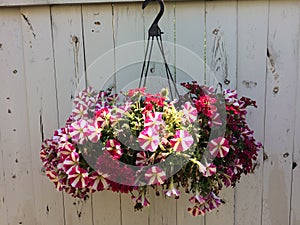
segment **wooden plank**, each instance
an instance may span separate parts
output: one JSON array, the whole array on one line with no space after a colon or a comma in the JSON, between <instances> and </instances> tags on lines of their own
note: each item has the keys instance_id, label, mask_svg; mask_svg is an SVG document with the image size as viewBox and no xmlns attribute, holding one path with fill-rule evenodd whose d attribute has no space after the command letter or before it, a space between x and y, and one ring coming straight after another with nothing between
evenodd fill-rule
<instances>
[{"instance_id":1,"label":"wooden plank","mask_svg":"<svg viewBox=\"0 0 300 225\"><path fill-rule=\"evenodd\" d=\"M296 107L295 129L294 138L294 142L292 172L293 177L292 178L292 183L291 204L291 225L295 225L300 224L300 216L298 212L300 208L300 196L299 192L300 186L300 139L299 141L300 133L300 117L298 116L300 113L300 59L299 61L300 53L300 43L298 42L299 47L298 54L298 74L297 95L297 101L295 105Z\"/></svg>"},{"instance_id":2,"label":"wooden plank","mask_svg":"<svg viewBox=\"0 0 300 225\"><path fill-rule=\"evenodd\" d=\"M178 2L176 5L176 54L176 80L178 84L189 81L195 80L203 84L204 80L204 25L205 11L204 2ZM204 216L194 217L188 213L187 209L190 205L189 201L190 195L186 194L182 188L181 191L181 195L177 202L177 225L189 225L196 224L200 225L204 224Z\"/></svg>"},{"instance_id":3,"label":"wooden plank","mask_svg":"<svg viewBox=\"0 0 300 225\"><path fill-rule=\"evenodd\" d=\"M32 163L33 173L34 193L36 209L35 214L37 223L40 224L63 224L64 220L63 209L63 201L62 194L56 191L53 185L41 170L42 166L39 155L40 146L44 138L51 138L54 130L58 128L57 107L55 81L54 65L52 45L51 31L50 10L48 6L43 7L23 8L19 9L22 17L22 29L24 56L26 82L30 136L32 153L31 159Z\"/></svg>"},{"instance_id":4,"label":"wooden plank","mask_svg":"<svg viewBox=\"0 0 300 225\"><path fill-rule=\"evenodd\" d=\"M53 41L55 61L55 65L57 80L57 91L59 119L59 125L63 126L67 118L70 114L72 110L72 101L78 91L82 90L85 86L84 55L83 44L84 40L82 34L81 6L55 6L51 8L51 12L53 32ZM85 201L73 199L70 195L64 194L65 206L65 214L66 224L92 224L92 203L90 198Z\"/></svg>"},{"instance_id":5,"label":"wooden plank","mask_svg":"<svg viewBox=\"0 0 300 225\"><path fill-rule=\"evenodd\" d=\"M107 80L114 71L114 54L113 47L114 49L112 18L112 8L111 4L106 4L104 5L89 5L83 6L83 25L85 41L85 47L87 71L87 79L88 85L93 87L94 89L99 90L106 86ZM92 197L93 211L93 224L99 224L116 225L121 223L120 206L120 197L118 194L107 191L98 193L94 193Z\"/></svg>"},{"instance_id":6,"label":"wooden plank","mask_svg":"<svg viewBox=\"0 0 300 225\"><path fill-rule=\"evenodd\" d=\"M175 39L176 45L176 80L178 84L192 80L196 80L200 83L204 84L204 78L205 68L204 49L205 45L204 41L205 35L205 11L204 2L177 2L176 5L176 35Z\"/></svg>"},{"instance_id":7,"label":"wooden plank","mask_svg":"<svg viewBox=\"0 0 300 225\"><path fill-rule=\"evenodd\" d=\"M266 99L265 143L265 159L263 171L263 203L262 224L270 224L274 225L285 224L290 224L290 197L291 193L292 161L293 143L295 124L295 107L297 87L297 76L299 59L298 54L299 30L299 3L296 1L288 1L282 2L274 1L270 1L269 29L268 46L268 61Z\"/></svg>"},{"instance_id":8,"label":"wooden plank","mask_svg":"<svg viewBox=\"0 0 300 225\"><path fill-rule=\"evenodd\" d=\"M249 5L249 3L241 1L242 2L238 2L238 43L237 64L238 84L237 89L240 96L247 96L257 101L258 109L254 108L249 108L247 118L247 120L253 130L254 129L257 140L263 143L264 139L265 102L266 66L267 37L268 25L268 1L253 1L253 4ZM255 172L253 175L248 175L243 177L237 186L235 194L235 224L251 225L261 223L261 214L262 206L261 202L262 194L262 187L263 179L262 175L263 167L263 152L260 153Z\"/></svg>"},{"instance_id":9,"label":"wooden plank","mask_svg":"<svg viewBox=\"0 0 300 225\"><path fill-rule=\"evenodd\" d=\"M36 224L35 215L35 205L33 180L30 138L28 115L28 108L26 96L26 86L24 70L21 16L18 8L12 9L0 9L0 38L2 46L0 52L1 79L0 88L0 106L1 104L0 117L1 147L2 151L5 182L5 203L7 210L7 224Z\"/></svg>"},{"instance_id":10,"label":"wooden plank","mask_svg":"<svg viewBox=\"0 0 300 225\"><path fill-rule=\"evenodd\" d=\"M114 4L114 15L113 22L114 30L115 52L116 85L117 91L121 90L125 91L131 88L137 88L140 76L142 66L142 62L144 57L144 36L143 11L140 3L133 3L131 4ZM132 55L127 53L132 52Z\"/></svg>"},{"instance_id":11,"label":"wooden plank","mask_svg":"<svg viewBox=\"0 0 300 225\"><path fill-rule=\"evenodd\" d=\"M206 78L207 85L216 87L217 83L220 82L223 84L223 88L229 88L236 89L236 84L237 80L236 75L236 66L237 54L236 56L237 44L236 42L237 38L237 1L214 1L212 2L206 2L206 32L207 43L206 47L208 71ZM206 217L206 224L227 224L229 225L234 224L234 189L228 188L221 191L221 196L225 202L225 204L221 206L216 210L210 213ZM226 78L230 81L229 85L224 84Z\"/></svg>"},{"instance_id":12,"label":"wooden plank","mask_svg":"<svg viewBox=\"0 0 300 225\"><path fill-rule=\"evenodd\" d=\"M114 4L113 28L114 30L115 57L116 81L116 89L126 91L131 88L137 88L139 80L143 57L144 57L144 35L143 12L140 3L135 3L131 4ZM148 219L149 209L145 209L141 212L134 212L134 204L129 195L122 194L121 197L121 209L120 207L122 225L129 225L148 224ZM128 54L130 52L133 54Z\"/></svg>"},{"instance_id":13,"label":"wooden plank","mask_svg":"<svg viewBox=\"0 0 300 225\"><path fill-rule=\"evenodd\" d=\"M1 144L2 140L1 139L1 132L0 135L0 160L1 164L0 169L0 218L2 218L2 222L5 224L8 224L7 211L6 202L5 204L6 199L5 194L6 190L5 183L5 173L3 159L3 150ZM2 96L1 97L2 99Z\"/></svg>"},{"instance_id":14,"label":"wooden plank","mask_svg":"<svg viewBox=\"0 0 300 225\"><path fill-rule=\"evenodd\" d=\"M36 5L44 5L63 4L82 4L83 2L84 1L80 0L12 0L14 1L8 0L0 0L0 7L3 6L17 6ZM142 2L142 0L86 0L84 3L84 4L89 3L112 3L127 2L125 3L132 2ZM169 1L187 1L185 0L165 0L166 2ZM197 0L192 0L195 1Z\"/></svg>"},{"instance_id":15,"label":"wooden plank","mask_svg":"<svg viewBox=\"0 0 300 225\"><path fill-rule=\"evenodd\" d=\"M176 207L176 201L172 198L167 197L167 198L162 195L158 197L155 195L155 191L150 188L149 199L151 204L150 208L149 225L168 224L177 224L176 219L177 210ZM171 71L172 75L175 76L175 72L174 68L175 62L175 48L174 44L175 36L174 37L175 32L174 27L175 29L175 7L174 3L168 3L168 1L165 5L165 12L159 23L159 25L163 33L162 38L164 42L164 52ZM154 42L153 50L151 59L149 77L147 80L147 89L153 93L158 92L163 88L167 87L168 83L166 78L166 74L163 62L163 59L156 42ZM144 11L144 18L145 38L148 38L148 30L157 14L159 11L159 4L154 3L147 6Z\"/></svg>"}]
</instances>

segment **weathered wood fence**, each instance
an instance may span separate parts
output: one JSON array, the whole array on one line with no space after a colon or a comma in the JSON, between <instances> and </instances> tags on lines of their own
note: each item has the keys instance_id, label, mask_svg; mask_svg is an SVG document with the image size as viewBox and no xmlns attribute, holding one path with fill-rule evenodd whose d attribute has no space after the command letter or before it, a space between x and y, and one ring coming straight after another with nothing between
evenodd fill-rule
<instances>
[{"instance_id":1,"label":"weathered wood fence","mask_svg":"<svg viewBox=\"0 0 300 225\"><path fill-rule=\"evenodd\" d=\"M165 14L161 22L161 27L164 32L164 40L187 47L206 61L213 71L230 80L230 84L223 87L236 88L240 94L248 96L257 100L259 108L249 112L248 120L255 132L256 137L264 143L264 152L257 163L256 174L245 177L235 190L227 190L223 193L226 203L218 211L196 219L189 216L186 211L187 198L183 197L178 200L156 198L151 194L151 208L139 213L134 212L130 198L122 195L103 192L93 195L85 201L75 200L66 195L55 191L53 186L43 174L39 157L39 151L41 140L52 135L52 131L64 123L71 110L71 98L74 94L79 77L83 74L88 78L87 67L102 54L123 44L143 40L157 9L154 5L142 13L140 1L70 0L0 0L0 225L49 225L193 225L300 225L300 56L300 1L273 0L239 1L167 1ZM106 67L115 67L125 57L143 57L144 48L123 55L116 54L106 63ZM176 48L167 48L167 56L170 63L175 65L182 59ZM125 73L118 82L127 82ZM105 76L99 76L100 81L105 80ZM105 67L98 70L105 71Z\"/></svg>"}]
</instances>

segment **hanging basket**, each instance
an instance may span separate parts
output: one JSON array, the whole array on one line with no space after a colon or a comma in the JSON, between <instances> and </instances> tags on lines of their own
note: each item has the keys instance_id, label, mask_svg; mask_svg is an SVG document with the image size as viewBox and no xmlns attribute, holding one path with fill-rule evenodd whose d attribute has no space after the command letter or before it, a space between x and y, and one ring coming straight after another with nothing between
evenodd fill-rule
<instances>
[{"instance_id":1,"label":"hanging basket","mask_svg":"<svg viewBox=\"0 0 300 225\"><path fill-rule=\"evenodd\" d=\"M106 190L130 194L134 203L134 207L137 211L151 204L147 198L149 188L153 188L163 196L179 198L182 191L189 193L191 206L187 209L193 216L202 215L218 207L222 202L218 192L224 187L235 186L243 174L253 173L255 159L262 147L253 137L253 132L246 123L247 106L256 106L253 100L243 97L239 99L235 90L224 90L219 94L212 88L205 86L201 86L195 82L181 84L187 90L184 95L179 94L165 58L161 36L161 32L157 24L163 12L163 2L159 1L162 8L160 13L150 28L146 54L140 80L140 87L125 93L113 93L112 89L96 91L90 87L78 94L74 101L75 106L64 127L55 131L53 137L43 142L40 154L46 174L55 185L57 190L66 192L76 198L84 198L90 193ZM154 40L157 40L158 45L165 63L166 75L170 85L157 93L147 93L146 84L147 74ZM144 9L148 1L143 5Z\"/></svg>"}]
</instances>

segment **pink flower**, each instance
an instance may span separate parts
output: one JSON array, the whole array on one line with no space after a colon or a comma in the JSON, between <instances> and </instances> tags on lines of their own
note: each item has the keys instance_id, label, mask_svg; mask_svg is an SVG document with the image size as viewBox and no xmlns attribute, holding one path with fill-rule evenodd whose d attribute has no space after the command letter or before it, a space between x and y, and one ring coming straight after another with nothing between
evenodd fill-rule
<instances>
[{"instance_id":1,"label":"pink flower","mask_svg":"<svg viewBox=\"0 0 300 225\"><path fill-rule=\"evenodd\" d=\"M185 151L191 147L194 142L192 135L191 136L187 130L177 130L175 135L174 138L171 139L170 142L173 148L176 152L180 152Z\"/></svg>"},{"instance_id":2,"label":"pink flower","mask_svg":"<svg viewBox=\"0 0 300 225\"><path fill-rule=\"evenodd\" d=\"M230 149L229 143L228 140L222 137L218 137L210 141L209 145L208 143L208 148L211 154L212 155L216 157L221 158L225 157L228 153Z\"/></svg>"},{"instance_id":3,"label":"pink flower","mask_svg":"<svg viewBox=\"0 0 300 225\"><path fill-rule=\"evenodd\" d=\"M80 144L83 144L87 137L88 133L88 125L87 121L83 120L82 120L75 122L71 124L70 129L70 135L73 141L74 141Z\"/></svg>"},{"instance_id":4,"label":"pink flower","mask_svg":"<svg viewBox=\"0 0 300 225\"><path fill-rule=\"evenodd\" d=\"M101 136L101 131L103 130L99 127L97 122L96 121L92 121L94 122L88 123L88 138L91 142L96 143L100 140Z\"/></svg>"},{"instance_id":5,"label":"pink flower","mask_svg":"<svg viewBox=\"0 0 300 225\"><path fill-rule=\"evenodd\" d=\"M100 191L105 190L109 188L109 184L107 182L106 178L110 177L109 176L109 175L94 171L90 176L90 181L89 185L91 189L92 190L96 191Z\"/></svg>"},{"instance_id":6,"label":"pink flower","mask_svg":"<svg viewBox=\"0 0 300 225\"><path fill-rule=\"evenodd\" d=\"M82 119L86 119L88 116L88 108L85 104L81 103L76 105L75 109L73 109L72 114L73 119L77 121Z\"/></svg>"},{"instance_id":7,"label":"pink flower","mask_svg":"<svg viewBox=\"0 0 300 225\"><path fill-rule=\"evenodd\" d=\"M180 195L180 191L174 187L173 177L172 176L169 187L167 191L164 191L164 194L169 197L174 196L179 197Z\"/></svg>"},{"instance_id":8,"label":"pink flower","mask_svg":"<svg viewBox=\"0 0 300 225\"><path fill-rule=\"evenodd\" d=\"M138 152L137 154L136 161L136 165L139 166L143 166L147 165L148 160L147 159L146 153L143 151L142 152Z\"/></svg>"},{"instance_id":9,"label":"pink flower","mask_svg":"<svg viewBox=\"0 0 300 225\"><path fill-rule=\"evenodd\" d=\"M219 126L223 125L222 124L221 117L220 119L220 114L218 113L213 113L215 114L211 117L211 121L209 121L209 123L210 127Z\"/></svg>"},{"instance_id":10,"label":"pink flower","mask_svg":"<svg viewBox=\"0 0 300 225\"><path fill-rule=\"evenodd\" d=\"M152 166L146 171L145 176L146 179L148 183L148 185L159 185L164 183L166 179L167 179L166 174L160 167L156 166Z\"/></svg>"},{"instance_id":11,"label":"pink flower","mask_svg":"<svg viewBox=\"0 0 300 225\"><path fill-rule=\"evenodd\" d=\"M107 149L110 154L111 154L114 159L120 159L123 154L123 149L121 148L121 144L116 140L115 139L111 139L106 142L106 151Z\"/></svg>"},{"instance_id":12,"label":"pink flower","mask_svg":"<svg viewBox=\"0 0 300 225\"><path fill-rule=\"evenodd\" d=\"M77 188L83 188L87 187L88 183L89 183L89 179L87 171L85 169L81 168L78 166L74 167L72 167L68 174L68 178L72 187Z\"/></svg>"},{"instance_id":13,"label":"pink flower","mask_svg":"<svg viewBox=\"0 0 300 225\"><path fill-rule=\"evenodd\" d=\"M158 112L149 112L149 114L148 112L144 123L144 127L152 127L152 129L154 129L158 131L159 131L160 127L160 126L164 125L164 120L162 118L162 113Z\"/></svg>"},{"instance_id":14,"label":"pink flower","mask_svg":"<svg viewBox=\"0 0 300 225\"><path fill-rule=\"evenodd\" d=\"M188 208L188 212L192 215L194 216L205 215L206 211L204 207L202 206L195 205L193 208Z\"/></svg>"},{"instance_id":15,"label":"pink flower","mask_svg":"<svg viewBox=\"0 0 300 225\"><path fill-rule=\"evenodd\" d=\"M198 113L196 108L192 106L193 105L189 102L186 102L183 106L183 112L186 119L191 123L195 122L197 118Z\"/></svg>"},{"instance_id":16,"label":"pink flower","mask_svg":"<svg viewBox=\"0 0 300 225\"><path fill-rule=\"evenodd\" d=\"M138 138L140 144L142 149L145 149L143 150L154 152L158 147L160 139L159 137L159 133L155 130L150 127L146 127L140 134Z\"/></svg>"},{"instance_id":17,"label":"pink flower","mask_svg":"<svg viewBox=\"0 0 300 225\"><path fill-rule=\"evenodd\" d=\"M215 174L216 174L217 170L216 166L214 164L210 163L206 165L206 169L204 174L202 174L206 177L209 177Z\"/></svg>"}]
</instances>

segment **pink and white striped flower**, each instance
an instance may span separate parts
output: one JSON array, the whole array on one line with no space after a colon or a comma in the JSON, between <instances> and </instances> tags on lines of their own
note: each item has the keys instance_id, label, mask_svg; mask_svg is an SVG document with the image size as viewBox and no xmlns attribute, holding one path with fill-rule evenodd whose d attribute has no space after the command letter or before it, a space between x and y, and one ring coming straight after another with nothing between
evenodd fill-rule
<instances>
[{"instance_id":1,"label":"pink and white striped flower","mask_svg":"<svg viewBox=\"0 0 300 225\"><path fill-rule=\"evenodd\" d=\"M88 109L87 105L84 104L86 103L79 103L81 104L77 104L75 108L73 109L72 114L73 119L77 121L82 119L86 119L88 116Z\"/></svg>"},{"instance_id":2,"label":"pink and white striped flower","mask_svg":"<svg viewBox=\"0 0 300 225\"><path fill-rule=\"evenodd\" d=\"M100 140L101 136L101 135L102 130L101 127L99 127L97 122L95 121L91 121L93 122L88 123L88 138L91 142L96 143Z\"/></svg>"},{"instance_id":3,"label":"pink and white striped flower","mask_svg":"<svg viewBox=\"0 0 300 225\"><path fill-rule=\"evenodd\" d=\"M206 169L204 174L202 174L206 177L209 177L215 174L216 174L217 170L217 168L214 164L210 163L206 165Z\"/></svg>"},{"instance_id":4,"label":"pink and white striped flower","mask_svg":"<svg viewBox=\"0 0 300 225\"><path fill-rule=\"evenodd\" d=\"M140 134L138 138L141 148L147 151L149 151L153 152L158 148L160 140L159 134L157 131L150 127L146 127Z\"/></svg>"},{"instance_id":5,"label":"pink and white striped flower","mask_svg":"<svg viewBox=\"0 0 300 225\"><path fill-rule=\"evenodd\" d=\"M146 153L143 151L137 153L136 161L136 165L139 166L143 166L147 165L148 161Z\"/></svg>"},{"instance_id":6,"label":"pink and white striped flower","mask_svg":"<svg viewBox=\"0 0 300 225\"><path fill-rule=\"evenodd\" d=\"M121 145L117 140L113 139L109 139L106 143L106 146L105 147L115 160L116 159L120 159L123 154L123 148L122 150Z\"/></svg>"},{"instance_id":7,"label":"pink and white striped flower","mask_svg":"<svg viewBox=\"0 0 300 225\"><path fill-rule=\"evenodd\" d=\"M70 135L73 141L78 143L82 145L87 138L88 134L88 122L84 120L80 120L71 124L70 129Z\"/></svg>"},{"instance_id":8,"label":"pink and white striped flower","mask_svg":"<svg viewBox=\"0 0 300 225\"><path fill-rule=\"evenodd\" d=\"M144 124L144 127L153 127L151 128L158 131L160 130L160 126L163 126L165 124L163 119L162 118L162 113L160 112L150 112L148 113L147 113Z\"/></svg>"},{"instance_id":9,"label":"pink and white striped flower","mask_svg":"<svg viewBox=\"0 0 300 225\"><path fill-rule=\"evenodd\" d=\"M217 126L221 126L222 124L222 120L221 122L220 114L218 113L215 113L212 117L210 122L209 120L209 126L212 127Z\"/></svg>"},{"instance_id":10,"label":"pink and white striped flower","mask_svg":"<svg viewBox=\"0 0 300 225\"><path fill-rule=\"evenodd\" d=\"M148 185L159 185L164 183L167 178L166 174L160 167L156 166L152 166L147 170L145 174L145 178L148 183Z\"/></svg>"},{"instance_id":11,"label":"pink and white striped flower","mask_svg":"<svg viewBox=\"0 0 300 225\"><path fill-rule=\"evenodd\" d=\"M175 137L170 140L170 143L175 151L178 152L180 152L185 151L191 147L194 142L192 135L191 136L187 130L177 130L174 136Z\"/></svg>"},{"instance_id":12,"label":"pink and white striped flower","mask_svg":"<svg viewBox=\"0 0 300 225\"><path fill-rule=\"evenodd\" d=\"M173 177L172 176L169 187L167 191L164 191L164 194L169 197L174 196L179 197L180 195L180 191L174 187Z\"/></svg>"},{"instance_id":13,"label":"pink and white striped flower","mask_svg":"<svg viewBox=\"0 0 300 225\"><path fill-rule=\"evenodd\" d=\"M99 191L106 190L109 188L109 185L106 179L107 177L108 179L109 175L94 171L89 177L90 177L90 181L89 185L91 189L91 190L95 191Z\"/></svg>"},{"instance_id":14,"label":"pink and white striped flower","mask_svg":"<svg viewBox=\"0 0 300 225\"><path fill-rule=\"evenodd\" d=\"M229 142L228 140L222 137L218 137L210 141L209 145L208 143L208 148L212 156L216 157L221 158L225 157L228 153L230 149Z\"/></svg>"},{"instance_id":15,"label":"pink and white striped flower","mask_svg":"<svg viewBox=\"0 0 300 225\"><path fill-rule=\"evenodd\" d=\"M197 119L197 117L198 113L196 108L192 106L193 105L189 102L186 102L183 106L183 112L186 119L191 123L195 122Z\"/></svg>"},{"instance_id":16,"label":"pink and white striped flower","mask_svg":"<svg viewBox=\"0 0 300 225\"><path fill-rule=\"evenodd\" d=\"M80 166L75 166L77 167L72 167L68 174L68 178L72 187L77 188L83 188L87 187L87 186L89 182L88 172L84 169L79 167Z\"/></svg>"}]
</instances>

